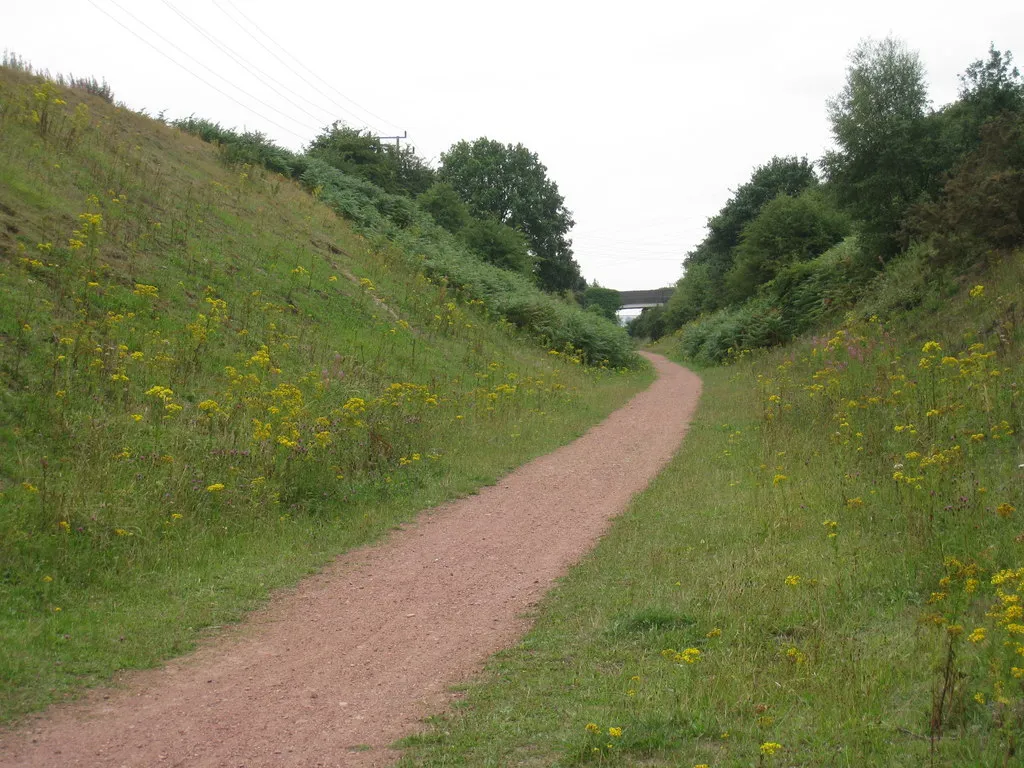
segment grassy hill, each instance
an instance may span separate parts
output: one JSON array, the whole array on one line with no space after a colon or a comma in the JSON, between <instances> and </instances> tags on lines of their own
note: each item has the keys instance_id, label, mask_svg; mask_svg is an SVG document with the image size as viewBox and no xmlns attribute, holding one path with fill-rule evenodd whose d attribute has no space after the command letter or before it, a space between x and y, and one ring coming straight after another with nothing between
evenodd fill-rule
<instances>
[{"instance_id":1,"label":"grassy hill","mask_svg":"<svg viewBox=\"0 0 1024 768\"><path fill-rule=\"evenodd\" d=\"M348 184L345 205L373 207L381 193L322 167L312 195L297 182L254 163L226 162L223 149L109 102L109 91L63 87L16 67L0 68L0 720L9 720L127 668L146 666L191 647L203 629L237 619L276 587L293 582L344 549L373 539L424 507L467 492L579 434L650 380L647 369L626 370L635 360L621 331L485 264L476 264L405 201L403 226L387 215L354 224L339 214L338 189Z\"/></svg>"}]
</instances>

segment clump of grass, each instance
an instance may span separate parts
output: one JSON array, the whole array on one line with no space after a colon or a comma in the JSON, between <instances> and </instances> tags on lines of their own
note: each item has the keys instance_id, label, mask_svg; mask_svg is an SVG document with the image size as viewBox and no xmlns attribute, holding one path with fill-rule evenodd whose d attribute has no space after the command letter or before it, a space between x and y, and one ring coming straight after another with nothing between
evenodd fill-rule
<instances>
[{"instance_id":1,"label":"clump of grass","mask_svg":"<svg viewBox=\"0 0 1024 768\"><path fill-rule=\"evenodd\" d=\"M202 628L236 619L277 586L292 582L346 548L371 540L422 508L492 481L506 470L579 434L648 380L651 374L584 366L574 352L549 354L497 322L467 293L408 266L414 261L394 245L379 248L295 184L254 164L224 166L213 147L91 95L20 71L0 69L0 579L0 719L8 720L129 667L147 666L190 647Z\"/></svg>"},{"instance_id":2,"label":"clump of grass","mask_svg":"<svg viewBox=\"0 0 1024 768\"><path fill-rule=\"evenodd\" d=\"M620 520L596 550L543 604L537 625L521 644L498 657L453 713L437 719L433 738L409 746L403 765L477 764L734 765L1013 764L1024 721L1024 571L1021 560L1021 328L1019 317L1020 256L948 296L946 285L931 289L943 295L942 313L930 312L931 296L885 321L859 312L829 333L704 372L704 397L681 453ZM605 739L608 725L623 729L621 738ZM674 626L674 615L693 619L689 626Z\"/></svg>"}]
</instances>

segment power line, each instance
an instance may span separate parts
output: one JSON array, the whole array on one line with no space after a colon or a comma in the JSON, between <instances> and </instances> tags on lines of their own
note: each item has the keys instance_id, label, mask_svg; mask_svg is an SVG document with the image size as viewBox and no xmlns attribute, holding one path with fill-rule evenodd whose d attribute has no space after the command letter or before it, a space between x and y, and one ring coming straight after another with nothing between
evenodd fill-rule
<instances>
[{"instance_id":1,"label":"power line","mask_svg":"<svg viewBox=\"0 0 1024 768\"><path fill-rule=\"evenodd\" d=\"M111 3L166 43L187 57L200 66L209 70L217 77L246 96L250 98L276 113L309 130L310 127L290 114L283 111L238 86L203 63L175 43L169 40L122 6L115 0L110 0Z\"/></svg>"},{"instance_id":2,"label":"power line","mask_svg":"<svg viewBox=\"0 0 1024 768\"><path fill-rule=\"evenodd\" d=\"M294 75L315 90L319 90L311 82L293 68L222 7L218 2L214 0L214 5L229 19ZM352 112L328 96L328 98L334 106L357 121L372 129L377 135L385 132ZM238 9L232 6L237 12L272 42L274 41ZM281 50L287 52L284 48L274 42Z\"/></svg>"},{"instance_id":3,"label":"power line","mask_svg":"<svg viewBox=\"0 0 1024 768\"><path fill-rule=\"evenodd\" d=\"M163 0L165 5L223 53L228 56L239 66L261 83L297 109L319 122L325 122L324 117L314 114L293 100L289 96L263 80L261 76L275 83L283 88L288 89L287 85L281 82L255 64L233 50L209 34L197 23L176 7L168 0ZM300 96L306 102L316 108L323 110L325 114L329 114L326 109L305 98ZM325 121L330 123L330 117ZM253 70L259 73L258 76Z\"/></svg>"},{"instance_id":4,"label":"power line","mask_svg":"<svg viewBox=\"0 0 1024 768\"><path fill-rule=\"evenodd\" d=\"M279 44L250 19L234 4L233 0L225 0L233 9L283 52L300 66L311 74L327 87L331 89L343 99L380 122L391 125L394 129L399 129L398 125L374 113L347 96L292 54L285 48ZM377 129L378 134L383 132Z\"/></svg>"},{"instance_id":5,"label":"power line","mask_svg":"<svg viewBox=\"0 0 1024 768\"><path fill-rule=\"evenodd\" d=\"M222 89L211 83L178 61L132 29L101 7L93 0L87 0L90 4L120 26L154 50L210 88L229 99L266 122L300 139L304 139L305 137L261 114Z\"/></svg>"}]
</instances>

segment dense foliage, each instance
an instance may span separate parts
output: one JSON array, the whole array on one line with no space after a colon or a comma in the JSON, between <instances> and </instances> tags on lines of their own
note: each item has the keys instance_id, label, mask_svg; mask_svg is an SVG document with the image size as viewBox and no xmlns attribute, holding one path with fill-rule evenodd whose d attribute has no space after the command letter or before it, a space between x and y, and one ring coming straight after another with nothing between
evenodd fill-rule
<instances>
[{"instance_id":1,"label":"dense foliage","mask_svg":"<svg viewBox=\"0 0 1024 768\"><path fill-rule=\"evenodd\" d=\"M708 223L707 237L688 254L675 292L663 311L647 313L629 326L633 335L652 339L676 331L682 351L691 358L717 362L751 349L786 342L827 316L849 308L869 290L881 269L901 270L908 253L932 280L945 280L1001 258L1024 243L1024 83L1010 53L991 47L986 58L971 63L961 77L957 101L930 111L923 67L917 54L895 39L863 41L851 54L845 87L827 106L836 146L817 163L824 175L820 181L807 158L775 158L757 169Z\"/></svg>"},{"instance_id":2,"label":"dense foliage","mask_svg":"<svg viewBox=\"0 0 1024 768\"><path fill-rule=\"evenodd\" d=\"M472 142L460 141L443 154L439 177L457 191L476 217L489 217L522 231L537 262L536 272L539 285L545 289L555 291L576 290L584 286L578 265L573 258L568 234L574 223L555 182L548 178L547 169L535 154L521 144L507 145L483 137Z\"/></svg>"}]
</instances>

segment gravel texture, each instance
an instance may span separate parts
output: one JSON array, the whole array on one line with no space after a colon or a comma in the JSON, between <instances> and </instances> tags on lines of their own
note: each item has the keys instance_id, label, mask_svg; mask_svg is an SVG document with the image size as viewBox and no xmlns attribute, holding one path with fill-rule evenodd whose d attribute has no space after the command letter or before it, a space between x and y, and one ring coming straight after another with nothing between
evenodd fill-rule
<instances>
[{"instance_id":1,"label":"gravel texture","mask_svg":"<svg viewBox=\"0 0 1024 768\"><path fill-rule=\"evenodd\" d=\"M380 544L342 555L322 572L275 596L264 610L195 653L157 669L123 675L119 688L91 690L80 702L57 707L0 735L0 767L100 766L210 766L377 766L390 764L398 754L387 745L419 729L422 717L444 708L451 697L448 688L476 673L489 655L514 643L530 626L525 615L561 575L591 549L635 493L640 492L678 449L702 389L698 376L660 357L648 355L660 375L655 383L578 440L524 466L474 495L426 512Z\"/></svg>"}]
</instances>

